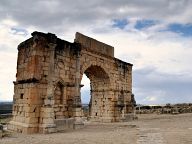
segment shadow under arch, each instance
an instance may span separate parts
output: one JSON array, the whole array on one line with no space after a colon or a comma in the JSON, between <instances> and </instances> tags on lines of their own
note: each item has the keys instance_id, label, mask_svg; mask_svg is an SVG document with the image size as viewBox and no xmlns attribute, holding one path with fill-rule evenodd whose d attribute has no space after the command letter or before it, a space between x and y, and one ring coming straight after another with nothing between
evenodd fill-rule
<instances>
[{"instance_id":1,"label":"shadow under arch","mask_svg":"<svg viewBox=\"0 0 192 144\"><path fill-rule=\"evenodd\" d=\"M88 67L81 76L81 81L84 73L90 80L90 95L89 112L89 118L90 116L91 120L98 121L104 121L102 120L107 118L105 117L109 111L109 107L107 107L108 103L108 98L110 86L110 78L107 72L100 66L94 65L92 65Z\"/></svg>"}]
</instances>

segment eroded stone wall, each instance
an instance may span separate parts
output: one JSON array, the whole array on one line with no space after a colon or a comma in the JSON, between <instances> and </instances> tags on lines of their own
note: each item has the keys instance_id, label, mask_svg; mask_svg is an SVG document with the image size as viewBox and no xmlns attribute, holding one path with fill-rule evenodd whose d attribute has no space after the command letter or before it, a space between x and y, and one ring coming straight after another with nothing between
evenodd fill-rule
<instances>
[{"instance_id":1,"label":"eroded stone wall","mask_svg":"<svg viewBox=\"0 0 192 144\"><path fill-rule=\"evenodd\" d=\"M90 116L93 121L109 122L122 121L126 120L126 115L133 112L133 104L131 100L132 90L132 64L124 62L114 57L114 48L108 45L78 33L76 33L75 43L71 43L58 38L53 34L46 34L38 32L33 32L31 38L22 43L18 47L18 56L16 81L14 83L14 94L13 119L9 125L9 129L25 133L48 133L58 131L57 125L62 123L66 123L67 119L74 119L75 122L79 121L83 115L81 103L81 96L80 92L81 86L81 80L84 72L91 81L91 87Z\"/></svg>"}]
</instances>

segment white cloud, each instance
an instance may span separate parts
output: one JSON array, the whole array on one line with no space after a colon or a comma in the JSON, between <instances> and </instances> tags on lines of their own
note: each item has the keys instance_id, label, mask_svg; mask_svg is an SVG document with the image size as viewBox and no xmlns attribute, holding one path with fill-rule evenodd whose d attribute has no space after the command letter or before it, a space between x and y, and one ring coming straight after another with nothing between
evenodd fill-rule
<instances>
[{"instance_id":1,"label":"white cloud","mask_svg":"<svg viewBox=\"0 0 192 144\"><path fill-rule=\"evenodd\" d=\"M0 67L0 91L1 95L0 96L0 100L8 101L12 100L13 94L13 81L15 81L16 68L17 58L17 45L25 39L27 38L20 35L13 35L11 31L11 29L13 26L17 26L17 22L14 21L9 19L4 19L6 20L1 21L0 26Z\"/></svg>"},{"instance_id":2,"label":"white cloud","mask_svg":"<svg viewBox=\"0 0 192 144\"><path fill-rule=\"evenodd\" d=\"M31 35L20 35L24 33L18 33L11 31L11 28L20 28L27 31L29 33L36 31L50 32L54 33L59 37L69 41L73 41L76 30L84 34L111 45L115 47L115 56L121 59L134 64L133 70L142 70L146 68L149 70L155 68L157 72L153 75L143 75L144 79L150 76L151 85L156 83L156 81L165 81L164 79L168 75L177 76L185 74L187 77L183 78L186 87L188 84L187 78L191 78L192 72L191 62L192 48L191 50L192 41L192 37L183 37L175 33L167 31L161 31L164 29L171 23L180 23L185 24L192 23L192 16L191 9L192 5L191 1L187 0L172 1L168 0L155 1L151 0L143 0L142 2L139 0L132 1L122 0L118 1L114 0L107 1L101 0L87 1L86 3L81 0L75 1L56 0L54 1L32 1L21 0L20 2L8 0L2 0L0 3L0 65L0 100L12 99L13 89L12 81L15 80L15 74L17 51L17 45L29 37ZM163 90L155 90L151 91L149 86L142 89L143 85L139 85L139 82L148 83L142 79L133 79L137 82L134 82L135 94L140 102L164 102L161 97L167 97L174 93L175 97L179 98L179 94L170 91L163 88ZM157 25L140 30L133 28L138 20L143 20L144 19L158 21ZM114 19L127 19L129 23L123 30L112 26ZM189 90L183 94L191 101ZM183 80L179 81L175 81L178 85ZM159 77L163 74L166 73L163 77ZM158 85L165 85L162 83Z\"/></svg>"},{"instance_id":3,"label":"white cloud","mask_svg":"<svg viewBox=\"0 0 192 144\"><path fill-rule=\"evenodd\" d=\"M16 67L16 60L17 56L16 53L12 53L2 52L0 51L1 58L0 63L0 75L1 73L0 78L1 79L0 86L0 93L1 91L0 100L2 100L8 101L12 100L13 92L13 81L15 81Z\"/></svg>"}]
</instances>

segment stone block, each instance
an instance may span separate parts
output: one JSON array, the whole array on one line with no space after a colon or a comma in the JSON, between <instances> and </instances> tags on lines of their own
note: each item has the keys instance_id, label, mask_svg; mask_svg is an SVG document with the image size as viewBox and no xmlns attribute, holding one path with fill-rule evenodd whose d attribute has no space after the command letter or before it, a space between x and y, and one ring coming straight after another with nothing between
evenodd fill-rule
<instances>
[{"instance_id":1,"label":"stone block","mask_svg":"<svg viewBox=\"0 0 192 144\"><path fill-rule=\"evenodd\" d=\"M25 118L25 123L30 124L34 124L39 122L39 119L34 117L27 117L29 118Z\"/></svg>"},{"instance_id":2,"label":"stone block","mask_svg":"<svg viewBox=\"0 0 192 144\"><path fill-rule=\"evenodd\" d=\"M44 102L45 105L54 105L54 100L45 99Z\"/></svg>"},{"instance_id":3,"label":"stone block","mask_svg":"<svg viewBox=\"0 0 192 144\"><path fill-rule=\"evenodd\" d=\"M46 124L53 124L54 122L53 118L43 118L43 123Z\"/></svg>"}]
</instances>

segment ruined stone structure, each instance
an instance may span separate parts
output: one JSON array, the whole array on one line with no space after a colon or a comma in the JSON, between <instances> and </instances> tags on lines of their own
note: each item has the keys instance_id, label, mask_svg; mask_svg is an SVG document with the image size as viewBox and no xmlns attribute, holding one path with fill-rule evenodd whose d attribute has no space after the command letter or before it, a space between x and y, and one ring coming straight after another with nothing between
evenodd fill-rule
<instances>
[{"instance_id":1,"label":"ruined stone structure","mask_svg":"<svg viewBox=\"0 0 192 144\"><path fill-rule=\"evenodd\" d=\"M11 131L12 130L24 133L49 133L64 129L65 127L73 127L73 123L76 127L81 122L82 112L80 90L82 86L81 80L84 73L90 80L91 84L90 116L92 121L109 122L126 121L126 116L133 112L133 105L131 101L132 89L132 64L124 62L114 57L114 49L113 47L78 33L76 35L74 42L72 43L59 39L53 34L49 33L33 32L31 38L21 43L18 47L18 55L16 81L14 83L14 95L13 118L8 127Z\"/></svg>"}]
</instances>

